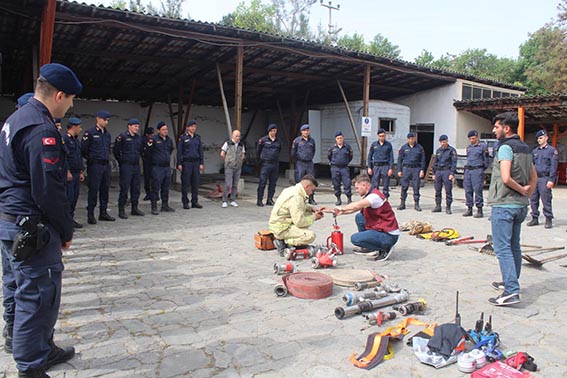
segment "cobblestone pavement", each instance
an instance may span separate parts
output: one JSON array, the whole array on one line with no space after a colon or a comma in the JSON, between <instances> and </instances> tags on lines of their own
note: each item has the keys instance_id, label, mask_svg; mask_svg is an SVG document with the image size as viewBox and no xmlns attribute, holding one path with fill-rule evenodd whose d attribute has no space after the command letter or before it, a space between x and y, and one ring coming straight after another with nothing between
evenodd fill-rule
<instances>
[{"instance_id":1,"label":"cobblestone pavement","mask_svg":"<svg viewBox=\"0 0 567 378\"><path fill-rule=\"evenodd\" d=\"M73 360L50 370L51 377L325 377L359 377L372 375L404 377L465 377L454 365L438 370L422 365L403 342L396 343L394 358L384 362L370 372L352 366L348 356L364 352L367 335L380 329L376 327L360 330L367 325L360 316L338 321L333 310L342 304L340 298L348 289L335 286L332 297L320 300L305 300L292 297L278 298L273 294L273 263L284 260L273 251L256 250L252 239L255 232L266 227L271 207L258 208L255 204L255 183L247 182L239 207L223 209L218 201L201 199L204 209L182 210L178 192L172 192L170 203L177 209L176 213L151 216L147 201L142 206L146 216L88 226L76 232L71 251L65 252L62 304L56 335L58 345L75 345L78 354ZM498 294L489 287L490 282L500 279L496 257L479 254L466 246L448 246L403 234L390 260L380 263L353 254L349 236L355 231L354 214L337 218L345 236L346 255L339 256L337 269L374 269L410 291L410 300L426 299L429 307L418 319L428 322L446 323L454 320L455 291L460 290L460 311L464 328L472 328L482 311L486 320L492 314L494 329L499 333L505 349L525 351L535 357L540 377L566 377L567 345L566 300L567 283L565 278L567 259L546 263L541 269L524 265L521 278L522 303L510 309L490 306L487 299ZM455 188L454 215L433 214L433 188L429 183L422 189L421 214L411 209L396 212L400 223L413 219L432 221L435 229L452 226L463 236L471 235L480 240L491 233L488 208L483 219L462 218L464 191ZM555 226L551 229L522 226L522 243L530 245L565 246L567 222L567 188L554 190ZM0 352L0 377L16 377L15 365L10 355ZM318 243L323 244L331 230L332 218L326 217L314 224ZM335 200L328 180L323 180L317 199L321 205L332 206ZM392 205L398 205L399 186L392 190ZM312 271L309 262L298 261L300 271ZM115 214L117 193L113 187L111 205ZM82 208L77 216L81 222L87 219ZM81 208L86 197L86 188L82 188ZM288 180L280 179L279 193Z\"/></svg>"}]
</instances>

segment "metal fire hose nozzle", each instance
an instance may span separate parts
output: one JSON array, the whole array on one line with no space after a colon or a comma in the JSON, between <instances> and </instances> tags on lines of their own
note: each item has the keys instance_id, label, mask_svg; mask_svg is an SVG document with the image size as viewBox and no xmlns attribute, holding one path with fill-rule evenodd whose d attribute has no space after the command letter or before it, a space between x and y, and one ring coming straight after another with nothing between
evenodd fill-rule
<instances>
[{"instance_id":1,"label":"metal fire hose nozzle","mask_svg":"<svg viewBox=\"0 0 567 378\"><path fill-rule=\"evenodd\" d=\"M292 262L288 262L286 263L274 263L273 270L274 268L274 274L280 275L288 273L293 273L297 271L297 266Z\"/></svg>"},{"instance_id":2,"label":"metal fire hose nozzle","mask_svg":"<svg viewBox=\"0 0 567 378\"><path fill-rule=\"evenodd\" d=\"M420 299L416 302L414 302L399 306L398 309L401 315L405 316L413 313L423 311L426 307L427 303L424 299Z\"/></svg>"},{"instance_id":3,"label":"metal fire hose nozzle","mask_svg":"<svg viewBox=\"0 0 567 378\"><path fill-rule=\"evenodd\" d=\"M358 304L353 306L343 307L337 307L335 310L335 315L338 319L342 319L346 317L362 313L363 312L370 311L373 309L383 307L390 305L407 301L409 297L409 293L405 290L403 290L399 293L395 294L391 294L383 298L370 300L366 300Z\"/></svg>"},{"instance_id":4,"label":"metal fire hose nozzle","mask_svg":"<svg viewBox=\"0 0 567 378\"><path fill-rule=\"evenodd\" d=\"M286 296L288 292L287 287L282 283L278 283L274 288L274 292L278 297L282 297Z\"/></svg>"}]
</instances>

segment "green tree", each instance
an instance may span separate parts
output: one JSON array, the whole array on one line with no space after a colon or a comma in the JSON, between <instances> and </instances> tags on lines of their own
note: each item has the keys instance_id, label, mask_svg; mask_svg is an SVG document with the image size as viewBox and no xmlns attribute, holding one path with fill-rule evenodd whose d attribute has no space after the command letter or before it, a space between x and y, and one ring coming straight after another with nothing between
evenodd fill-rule
<instances>
[{"instance_id":1,"label":"green tree","mask_svg":"<svg viewBox=\"0 0 567 378\"><path fill-rule=\"evenodd\" d=\"M117 9L125 10L127 5L126 0L112 0L111 4L110 2L110 7Z\"/></svg>"},{"instance_id":2,"label":"green tree","mask_svg":"<svg viewBox=\"0 0 567 378\"><path fill-rule=\"evenodd\" d=\"M435 59L432 53L424 49L420 54L419 56L414 59L414 62L419 65L427 66L432 65Z\"/></svg>"},{"instance_id":3,"label":"green tree","mask_svg":"<svg viewBox=\"0 0 567 378\"><path fill-rule=\"evenodd\" d=\"M366 52L369 50L365 42L363 35L355 33L352 36L346 35L341 36L337 41L337 45L341 47L357 51Z\"/></svg>"},{"instance_id":4,"label":"green tree","mask_svg":"<svg viewBox=\"0 0 567 378\"><path fill-rule=\"evenodd\" d=\"M545 93L550 92L563 92L567 91L567 37L560 27L553 25L547 25L530 35L529 40L520 46L520 63L523 74L522 78L525 82L531 94Z\"/></svg>"},{"instance_id":5,"label":"green tree","mask_svg":"<svg viewBox=\"0 0 567 378\"><path fill-rule=\"evenodd\" d=\"M251 30L269 33L277 33L278 31L274 23L275 11L275 7L272 5L266 5L261 2L261 0L252 0L249 6L248 6L242 1L233 12L223 17L220 24Z\"/></svg>"},{"instance_id":6,"label":"green tree","mask_svg":"<svg viewBox=\"0 0 567 378\"><path fill-rule=\"evenodd\" d=\"M370 53L377 55L390 57L395 58L400 58L401 52L398 46L392 43L385 37L378 33L370 43L368 49Z\"/></svg>"},{"instance_id":7,"label":"green tree","mask_svg":"<svg viewBox=\"0 0 567 378\"><path fill-rule=\"evenodd\" d=\"M299 38L312 39L314 36L309 27L309 15L311 6L318 1L316 0L271 0L275 10L275 23L277 28L285 35Z\"/></svg>"},{"instance_id":8,"label":"green tree","mask_svg":"<svg viewBox=\"0 0 567 378\"><path fill-rule=\"evenodd\" d=\"M509 58L500 58L493 54L488 53L486 49L468 49L463 52L452 60L450 69L480 77L489 78L495 80L508 83L515 83L519 78L517 61Z\"/></svg>"}]
</instances>

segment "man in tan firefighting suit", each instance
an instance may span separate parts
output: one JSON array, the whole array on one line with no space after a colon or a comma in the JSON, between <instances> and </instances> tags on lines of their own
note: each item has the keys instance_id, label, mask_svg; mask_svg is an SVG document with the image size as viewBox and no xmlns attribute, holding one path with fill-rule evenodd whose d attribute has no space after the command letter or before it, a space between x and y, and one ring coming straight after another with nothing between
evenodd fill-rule
<instances>
[{"instance_id":1,"label":"man in tan firefighting suit","mask_svg":"<svg viewBox=\"0 0 567 378\"><path fill-rule=\"evenodd\" d=\"M318 184L317 180L311 175L307 174L296 185L284 189L278 198L272 210L269 221L269 229L274 235L276 240L274 242L280 255L287 246L304 246L313 242L316 236L314 232L309 229L315 220L320 220L323 216L323 212L326 208L317 209L307 203L309 196L313 194Z\"/></svg>"}]
</instances>

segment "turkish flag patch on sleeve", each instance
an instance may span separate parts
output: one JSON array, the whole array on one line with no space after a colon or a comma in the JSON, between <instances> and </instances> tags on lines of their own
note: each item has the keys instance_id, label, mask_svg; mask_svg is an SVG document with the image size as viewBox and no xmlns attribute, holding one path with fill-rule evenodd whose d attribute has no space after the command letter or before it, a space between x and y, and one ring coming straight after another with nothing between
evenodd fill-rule
<instances>
[{"instance_id":1,"label":"turkish flag patch on sleeve","mask_svg":"<svg viewBox=\"0 0 567 378\"><path fill-rule=\"evenodd\" d=\"M49 146L56 145L56 139L53 137L49 137L45 138L42 138L42 144L45 146Z\"/></svg>"}]
</instances>

